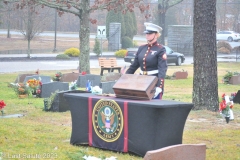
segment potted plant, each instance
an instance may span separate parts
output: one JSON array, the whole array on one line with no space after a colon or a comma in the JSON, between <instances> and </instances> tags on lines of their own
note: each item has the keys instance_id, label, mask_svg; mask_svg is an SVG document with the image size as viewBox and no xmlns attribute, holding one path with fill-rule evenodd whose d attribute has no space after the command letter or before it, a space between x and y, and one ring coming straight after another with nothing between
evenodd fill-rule
<instances>
[{"instance_id":1,"label":"potted plant","mask_svg":"<svg viewBox=\"0 0 240 160\"><path fill-rule=\"evenodd\" d=\"M20 98L25 98L30 94L32 93L32 89L27 85L29 84L20 83L16 83L13 87L15 92L18 96Z\"/></svg>"}]
</instances>

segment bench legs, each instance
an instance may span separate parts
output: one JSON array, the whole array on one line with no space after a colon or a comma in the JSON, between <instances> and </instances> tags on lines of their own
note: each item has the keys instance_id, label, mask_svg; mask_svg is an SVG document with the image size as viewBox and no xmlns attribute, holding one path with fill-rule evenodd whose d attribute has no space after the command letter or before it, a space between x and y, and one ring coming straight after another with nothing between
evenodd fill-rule
<instances>
[{"instance_id":1,"label":"bench legs","mask_svg":"<svg viewBox=\"0 0 240 160\"><path fill-rule=\"evenodd\" d=\"M103 76L103 71L106 70L109 72L111 71L111 68L101 68L101 72L100 75Z\"/></svg>"},{"instance_id":2,"label":"bench legs","mask_svg":"<svg viewBox=\"0 0 240 160\"><path fill-rule=\"evenodd\" d=\"M122 68L113 68L112 67L111 72L114 72L114 70L118 70L119 74L121 69Z\"/></svg>"},{"instance_id":3,"label":"bench legs","mask_svg":"<svg viewBox=\"0 0 240 160\"><path fill-rule=\"evenodd\" d=\"M109 72L114 72L114 70L116 70L120 73L121 68L101 68L101 72L100 75L103 76L103 75L104 70L107 70Z\"/></svg>"}]
</instances>

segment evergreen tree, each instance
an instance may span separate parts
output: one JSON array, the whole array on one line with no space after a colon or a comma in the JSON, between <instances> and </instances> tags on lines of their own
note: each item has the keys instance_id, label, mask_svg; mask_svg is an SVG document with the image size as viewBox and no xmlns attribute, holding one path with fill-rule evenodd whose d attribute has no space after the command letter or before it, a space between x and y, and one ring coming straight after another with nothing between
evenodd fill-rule
<instances>
[{"instance_id":1,"label":"evergreen tree","mask_svg":"<svg viewBox=\"0 0 240 160\"><path fill-rule=\"evenodd\" d=\"M96 36L95 40L94 49L93 47L93 52L96 53L96 54L98 57L101 53L102 52L100 47L100 43L98 39L97 38Z\"/></svg>"},{"instance_id":2,"label":"evergreen tree","mask_svg":"<svg viewBox=\"0 0 240 160\"><path fill-rule=\"evenodd\" d=\"M109 34L109 24L112 23L121 23L121 41L123 42L124 40L122 38L124 37L128 37L132 40L135 34L136 36L137 32L137 26L136 17L134 12L129 12L129 11L125 14L123 14L120 12L109 11L106 18L106 23L107 37L112 36L110 35Z\"/></svg>"}]
</instances>

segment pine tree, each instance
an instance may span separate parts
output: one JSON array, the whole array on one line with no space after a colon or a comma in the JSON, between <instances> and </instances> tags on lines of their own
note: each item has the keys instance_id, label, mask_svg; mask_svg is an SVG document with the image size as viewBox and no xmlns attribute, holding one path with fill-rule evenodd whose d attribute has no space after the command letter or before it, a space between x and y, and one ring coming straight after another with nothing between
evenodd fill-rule
<instances>
[{"instance_id":1,"label":"pine tree","mask_svg":"<svg viewBox=\"0 0 240 160\"><path fill-rule=\"evenodd\" d=\"M93 51L98 57L101 53L100 42L99 41L96 36L95 40L94 49L93 47Z\"/></svg>"}]
</instances>

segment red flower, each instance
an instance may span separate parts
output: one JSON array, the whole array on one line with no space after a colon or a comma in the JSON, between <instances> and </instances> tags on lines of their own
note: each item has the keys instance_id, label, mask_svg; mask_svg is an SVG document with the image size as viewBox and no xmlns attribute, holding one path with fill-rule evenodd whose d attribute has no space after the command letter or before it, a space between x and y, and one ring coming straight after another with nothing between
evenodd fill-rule
<instances>
[{"instance_id":1,"label":"red flower","mask_svg":"<svg viewBox=\"0 0 240 160\"><path fill-rule=\"evenodd\" d=\"M226 94L225 96L225 92L222 96L222 98L225 98Z\"/></svg>"},{"instance_id":2,"label":"red flower","mask_svg":"<svg viewBox=\"0 0 240 160\"><path fill-rule=\"evenodd\" d=\"M60 77L60 75L58 74L56 74L56 77Z\"/></svg>"},{"instance_id":3,"label":"red flower","mask_svg":"<svg viewBox=\"0 0 240 160\"><path fill-rule=\"evenodd\" d=\"M86 72L84 71L80 74L85 75L86 75Z\"/></svg>"},{"instance_id":4,"label":"red flower","mask_svg":"<svg viewBox=\"0 0 240 160\"><path fill-rule=\"evenodd\" d=\"M6 105L4 101L2 99L0 102L0 109L3 109Z\"/></svg>"},{"instance_id":5,"label":"red flower","mask_svg":"<svg viewBox=\"0 0 240 160\"><path fill-rule=\"evenodd\" d=\"M220 104L219 110L221 111L225 109L226 108L226 104L225 101L222 101Z\"/></svg>"},{"instance_id":6,"label":"red flower","mask_svg":"<svg viewBox=\"0 0 240 160\"><path fill-rule=\"evenodd\" d=\"M36 91L37 94L40 94L41 92L40 88L39 90L38 88Z\"/></svg>"}]
</instances>

